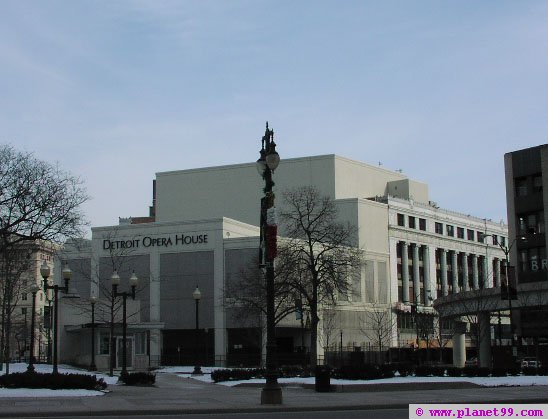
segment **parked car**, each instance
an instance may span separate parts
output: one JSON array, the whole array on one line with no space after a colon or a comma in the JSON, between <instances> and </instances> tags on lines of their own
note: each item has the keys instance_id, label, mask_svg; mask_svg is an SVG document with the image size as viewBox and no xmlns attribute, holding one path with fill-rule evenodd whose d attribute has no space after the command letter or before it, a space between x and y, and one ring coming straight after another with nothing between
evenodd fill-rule
<instances>
[{"instance_id":1,"label":"parked car","mask_svg":"<svg viewBox=\"0 0 548 419\"><path fill-rule=\"evenodd\" d=\"M521 360L521 368L538 368L540 367L540 363L538 359L534 357L526 357Z\"/></svg>"}]
</instances>

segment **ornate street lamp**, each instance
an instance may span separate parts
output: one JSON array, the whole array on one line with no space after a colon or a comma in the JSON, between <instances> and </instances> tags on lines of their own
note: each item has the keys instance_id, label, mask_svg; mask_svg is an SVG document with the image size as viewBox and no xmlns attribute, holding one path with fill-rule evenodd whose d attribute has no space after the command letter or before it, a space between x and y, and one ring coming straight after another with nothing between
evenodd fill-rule
<instances>
[{"instance_id":1,"label":"ornate street lamp","mask_svg":"<svg viewBox=\"0 0 548 419\"><path fill-rule=\"evenodd\" d=\"M95 305L97 301L98 300L96 296L92 296L91 298L90 296L91 312L91 361L89 369L90 371L94 371L97 369L95 363Z\"/></svg>"},{"instance_id":2,"label":"ornate street lamp","mask_svg":"<svg viewBox=\"0 0 548 419\"><path fill-rule=\"evenodd\" d=\"M266 383L261 393L261 404L282 404L282 390L277 380L278 376L277 367L275 333L275 317L274 262L276 255L277 228L275 214L272 173L277 167L280 161L280 157L275 148L274 133L268 126L267 122L260 152L260 157L257 162L257 170L265 181L264 196L261 200L260 233L260 268L265 271L266 279L267 319L266 372Z\"/></svg>"},{"instance_id":3,"label":"ornate street lamp","mask_svg":"<svg viewBox=\"0 0 548 419\"><path fill-rule=\"evenodd\" d=\"M54 285L49 285L47 280L50 275L50 269L46 262L44 261L40 268L40 272L43 279L43 287L45 292L49 289L53 289L54 293L54 318L53 351L53 374L58 374L58 300L58 292L68 293L70 289L68 285L72 275L72 272L66 262L62 272L62 276L65 284L64 286Z\"/></svg>"},{"instance_id":4,"label":"ornate street lamp","mask_svg":"<svg viewBox=\"0 0 548 419\"><path fill-rule=\"evenodd\" d=\"M40 288L38 284L34 283L31 287L32 300L31 319L31 326L30 347L30 351L29 364L27 370L29 372L35 372L34 363L34 355L35 333L35 321L36 299L36 295Z\"/></svg>"},{"instance_id":5,"label":"ornate street lamp","mask_svg":"<svg viewBox=\"0 0 548 419\"><path fill-rule=\"evenodd\" d=\"M201 297L201 293L197 285L192 295L195 302L195 342L198 347L199 333L199 304ZM198 353L200 353L197 346L195 354L195 365L194 370L192 374L195 375L203 375L198 361L199 357Z\"/></svg>"},{"instance_id":6,"label":"ornate street lamp","mask_svg":"<svg viewBox=\"0 0 548 419\"><path fill-rule=\"evenodd\" d=\"M126 346L127 342L127 307L126 300L129 295L134 301L135 297L136 288L138 284L138 279L134 271L129 279L129 284L131 288L131 292L118 292L118 287L121 281L119 275L115 269L111 277L112 288L112 292L113 298L119 297L123 297L123 316L122 331L123 335L122 340L122 368L121 375L127 375L127 350Z\"/></svg>"}]
</instances>

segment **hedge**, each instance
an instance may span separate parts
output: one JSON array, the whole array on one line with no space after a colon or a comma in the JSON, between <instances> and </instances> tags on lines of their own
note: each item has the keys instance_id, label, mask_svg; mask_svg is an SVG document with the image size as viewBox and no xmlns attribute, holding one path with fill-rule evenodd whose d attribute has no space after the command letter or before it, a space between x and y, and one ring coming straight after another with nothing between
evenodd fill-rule
<instances>
[{"instance_id":1,"label":"hedge","mask_svg":"<svg viewBox=\"0 0 548 419\"><path fill-rule=\"evenodd\" d=\"M19 372L0 376L0 386L7 388L38 388L61 389L74 389L101 390L105 389L107 385L102 378L97 379L95 375L69 373L61 374L45 373L31 372Z\"/></svg>"}]
</instances>

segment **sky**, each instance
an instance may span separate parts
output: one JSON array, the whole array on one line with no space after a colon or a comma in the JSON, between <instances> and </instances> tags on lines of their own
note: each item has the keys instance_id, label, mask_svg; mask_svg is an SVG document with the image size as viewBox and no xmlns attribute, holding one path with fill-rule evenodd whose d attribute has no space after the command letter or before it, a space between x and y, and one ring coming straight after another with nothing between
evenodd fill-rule
<instances>
[{"instance_id":1,"label":"sky","mask_svg":"<svg viewBox=\"0 0 548 419\"><path fill-rule=\"evenodd\" d=\"M158 172L256 161L266 120L273 129L281 158L335 154L401 172L429 185L430 198L443 208L498 221L506 217L503 155L507 152L546 143L548 125L548 1L485 1L249 0L103 0L55 1L1 0L0 5L0 142L34 154L39 158L59 165L84 180L91 199L83 208L91 226L115 225L120 217L147 215L152 199L152 181Z\"/></svg>"}]
</instances>

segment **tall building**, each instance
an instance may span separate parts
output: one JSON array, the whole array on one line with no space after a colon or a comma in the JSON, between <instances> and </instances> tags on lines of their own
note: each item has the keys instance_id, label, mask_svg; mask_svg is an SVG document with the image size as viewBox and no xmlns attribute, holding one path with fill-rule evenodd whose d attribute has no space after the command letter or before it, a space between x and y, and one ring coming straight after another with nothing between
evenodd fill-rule
<instances>
[{"instance_id":1,"label":"tall building","mask_svg":"<svg viewBox=\"0 0 548 419\"><path fill-rule=\"evenodd\" d=\"M515 306L520 308L514 311L513 316L517 336L524 338L520 342L530 341L545 343L548 336L548 321L546 321L546 308L548 304L546 293L548 286L548 262L546 250L548 238L544 214L548 201L548 191L542 185L548 185L548 144L538 146L512 152L505 154L505 165L507 208L508 213L510 261L515 266L518 284L518 301ZM544 356L548 361L548 353Z\"/></svg>"},{"instance_id":2,"label":"tall building","mask_svg":"<svg viewBox=\"0 0 548 419\"><path fill-rule=\"evenodd\" d=\"M84 301L92 295L100 298L98 336L95 349L97 367L106 368L110 351L108 322L109 280L114 268L127 280L133 270L141 280L129 326L132 365L137 366L147 362L183 362L199 352L202 360L221 365L260 362L264 337L260 319L239 319L225 300L224 290L256 259L259 243L259 208L263 185L254 163L157 173L155 181L154 221L137 224L125 219L119 226L93 227L91 242L85 247L68 249L62 258L67 259L73 271L74 284ZM375 346L370 332L375 326L368 314L381 311L388 312L391 332L381 349L433 345L432 336L418 336L414 321L414 312L434 313L430 303L437 297L466 290L499 286L505 271L502 267L505 256L498 244L507 242L507 229L504 223L443 209L430 199L427 184L410 179L404 174L333 155L282 160L274 175L277 207L283 205L283 191L295 187L312 185L335 201L341 221L347 221L359 228L355 243L363 252L365 263L359 275L352 276L348 293L338 294L336 307L322 308L318 352L321 356L339 346L355 349ZM81 326L89 322L65 307L62 359L85 364L89 355L89 328ZM280 357L304 350L309 345L306 315L302 320L291 315L277 326L277 340ZM203 296L199 304L200 329L197 336L194 329L195 307L192 293L198 285Z\"/></svg>"}]
</instances>

